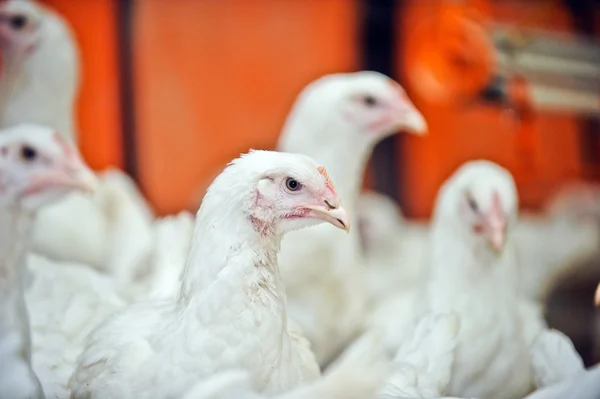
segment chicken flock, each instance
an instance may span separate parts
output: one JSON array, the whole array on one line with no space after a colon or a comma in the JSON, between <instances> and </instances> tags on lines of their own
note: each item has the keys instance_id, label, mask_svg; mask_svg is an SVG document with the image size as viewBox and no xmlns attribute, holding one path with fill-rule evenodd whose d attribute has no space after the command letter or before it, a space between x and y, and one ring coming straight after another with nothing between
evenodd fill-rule
<instances>
[{"instance_id":1,"label":"chicken flock","mask_svg":"<svg viewBox=\"0 0 600 399\"><path fill-rule=\"evenodd\" d=\"M118 169L93 173L79 154L73 106L78 86L78 53L70 28L58 14L30 0L8 0L0 3L0 219L0 398L95 399L281 399L516 398L600 398L600 366L587 369L567 336L546 326L541 310L550 285L574 260L595 254L599 240L600 194L593 186L576 186L553 197L544 216L518 215L518 194L511 173L495 163L479 159L463 165L440 187L431 223L407 221L392 200L374 192L361 192L362 177L373 148L380 140L399 131L422 136L427 130L426 121L397 83L378 73L366 71L325 75L301 91L281 132L276 151L252 150L231 161L211 184L196 215L186 212L157 218L133 181ZM595 301L600 305L600 286Z\"/></svg>"}]
</instances>

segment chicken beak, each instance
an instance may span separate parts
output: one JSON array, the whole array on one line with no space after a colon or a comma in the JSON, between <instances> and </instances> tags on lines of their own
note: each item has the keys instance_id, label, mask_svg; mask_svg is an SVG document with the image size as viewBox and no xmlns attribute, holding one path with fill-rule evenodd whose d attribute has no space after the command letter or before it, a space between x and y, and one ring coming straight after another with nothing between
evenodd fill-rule
<instances>
[{"instance_id":1,"label":"chicken beak","mask_svg":"<svg viewBox=\"0 0 600 399\"><path fill-rule=\"evenodd\" d=\"M81 191L91 193L95 191L97 184L97 179L93 172L78 159L74 161L65 162L50 170L45 170L34 175L26 191L26 194L34 194L49 188L68 189Z\"/></svg>"},{"instance_id":2,"label":"chicken beak","mask_svg":"<svg viewBox=\"0 0 600 399\"><path fill-rule=\"evenodd\" d=\"M397 126L400 129L416 135L422 136L427 135L428 131L427 121L408 98L403 98L399 104L393 109L396 116Z\"/></svg>"},{"instance_id":3,"label":"chicken beak","mask_svg":"<svg viewBox=\"0 0 600 399\"><path fill-rule=\"evenodd\" d=\"M600 284L599 284L596 290L595 295L595 305L598 307L600 307Z\"/></svg>"},{"instance_id":4,"label":"chicken beak","mask_svg":"<svg viewBox=\"0 0 600 399\"><path fill-rule=\"evenodd\" d=\"M506 235L505 232L506 222L504 218L499 216L495 214L491 214L487 219L487 235L490 245L494 251L498 254L502 252L505 242Z\"/></svg>"},{"instance_id":5,"label":"chicken beak","mask_svg":"<svg viewBox=\"0 0 600 399\"><path fill-rule=\"evenodd\" d=\"M333 225L338 228L339 228L348 232L350 231L350 219L346 211L342 206L335 207L328 206L307 206L305 207L311 211L313 217L320 219Z\"/></svg>"}]
</instances>

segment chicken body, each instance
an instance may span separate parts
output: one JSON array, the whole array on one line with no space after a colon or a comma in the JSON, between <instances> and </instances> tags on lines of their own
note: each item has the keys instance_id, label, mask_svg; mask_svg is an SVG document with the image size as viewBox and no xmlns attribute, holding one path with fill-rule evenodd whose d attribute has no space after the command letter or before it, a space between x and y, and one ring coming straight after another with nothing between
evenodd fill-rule
<instances>
[{"instance_id":1,"label":"chicken body","mask_svg":"<svg viewBox=\"0 0 600 399\"><path fill-rule=\"evenodd\" d=\"M533 376L539 371L533 360L532 346L536 339L546 328L539 306L519 294L517 250L512 229L516 225L517 197L512 177L503 168L488 162L478 161L468 163L459 169L442 187L436 203L430 241L431 247L428 258L428 274L422 285L411 292L389 301L385 311L374 316L372 325L387 328L390 348L399 345L411 330L414 318L425 312L439 313L456 312L460 319L460 326L448 394L457 396L497 398L522 398L537 386ZM559 352L551 356L562 356Z\"/></svg>"},{"instance_id":2,"label":"chicken body","mask_svg":"<svg viewBox=\"0 0 600 399\"><path fill-rule=\"evenodd\" d=\"M306 156L262 151L255 151L233 162L211 185L197 214L193 242L181 280L181 288L177 299L141 302L125 309L109 318L90 335L70 382L74 398L153 398L176 397L184 394L200 380L222 371L236 369L248 372L257 391L270 394L283 392L319 377L319 369L307 341L288 327L285 289L278 269L277 258L281 235L291 230L312 225L323 219L341 228L347 228L347 220L327 172Z\"/></svg>"},{"instance_id":3,"label":"chicken body","mask_svg":"<svg viewBox=\"0 0 600 399\"><path fill-rule=\"evenodd\" d=\"M30 235L36 211L41 207L64 196L68 192L74 190L89 190L95 181L91 171L85 166L77 153L63 138L48 127L29 124L3 129L0 133L0 283L2 288L0 292L0 363L2 369L0 375L0 398L44 398L44 393L38 377L34 374L31 364L31 340L30 325L24 293L24 289L30 282L30 276L26 267L26 260L30 245Z\"/></svg>"},{"instance_id":4,"label":"chicken body","mask_svg":"<svg viewBox=\"0 0 600 399\"><path fill-rule=\"evenodd\" d=\"M375 144L385 137L401 129L422 133L426 128L425 121L404 93L401 87L382 74L364 71L356 73L328 75L310 84L299 96L287 120L277 146L278 150L308 155L323 164L332 176L342 197L346 199L351 214L355 214L362 178L367 161ZM358 232L354 230L347 235L319 226L310 231L297 231L290 234L283 240L280 263L289 298L288 304L291 318L298 324L311 343L320 365L324 366L343 350L363 329L368 302L368 292L365 286L364 262L361 252Z\"/></svg>"}]
</instances>

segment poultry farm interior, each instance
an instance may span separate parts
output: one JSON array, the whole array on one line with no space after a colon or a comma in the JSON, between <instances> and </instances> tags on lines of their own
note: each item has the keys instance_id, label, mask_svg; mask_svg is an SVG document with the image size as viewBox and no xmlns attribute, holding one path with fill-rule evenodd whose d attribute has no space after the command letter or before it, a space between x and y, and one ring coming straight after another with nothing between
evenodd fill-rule
<instances>
[{"instance_id":1,"label":"poultry farm interior","mask_svg":"<svg viewBox=\"0 0 600 399\"><path fill-rule=\"evenodd\" d=\"M526 399L600 398L600 0L279 0L163 1L137 0L0 0L0 399L228 399L295 398L299 399L504 398Z\"/></svg>"}]
</instances>

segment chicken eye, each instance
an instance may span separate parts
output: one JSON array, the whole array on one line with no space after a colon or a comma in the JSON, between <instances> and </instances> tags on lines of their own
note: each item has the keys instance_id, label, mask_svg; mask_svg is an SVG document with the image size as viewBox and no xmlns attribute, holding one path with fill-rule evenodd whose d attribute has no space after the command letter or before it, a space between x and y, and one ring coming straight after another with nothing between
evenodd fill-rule
<instances>
[{"instance_id":1,"label":"chicken eye","mask_svg":"<svg viewBox=\"0 0 600 399\"><path fill-rule=\"evenodd\" d=\"M296 191L300 190L302 186L298 181L290 177L291 178L287 178L286 183L286 187L288 190L293 192Z\"/></svg>"},{"instance_id":2,"label":"chicken eye","mask_svg":"<svg viewBox=\"0 0 600 399\"><path fill-rule=\"evenodd\" d=\"M20 154L21 158L25 161L30 162L36 159L37 157L37 152L34 148L27 146L22 146Z\"/></svg>"},{"instance_id":3,"label":"chicken eye","mask_svg":"<svg viewBox=\"0 0 600 399\"><path fill-rule=\"evenodd\" d=\"M467 201L468 205L473 212L478 212L479 208L477 203L471 196L467 196Z\"/></svg>"},{"instance_id":4,"label":"chicken eye","mask_svg":"<svg viewBox=\"0 0 600 399\"><path fill-rule=\"evenodd\" d=\"M375 107L378 103L377 99L371 95L367 95L363 97L363 103L369 107Z\"/></svg>"},{"instance_id":5,"label":"chicken eye","mask_svg":"<svg viewBox=\"0 0 600 399\"><path fill-rule=\"evenodd\" d=\"M12 28L16 30L20 30L24 28L27 22L27 18L25 16L19 15L11 18L10 17L9 23Z\"/></svg>"}]
</instances>

